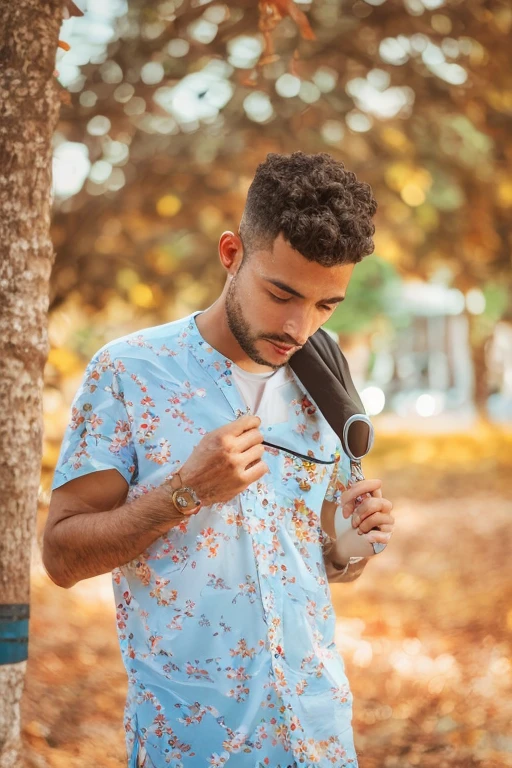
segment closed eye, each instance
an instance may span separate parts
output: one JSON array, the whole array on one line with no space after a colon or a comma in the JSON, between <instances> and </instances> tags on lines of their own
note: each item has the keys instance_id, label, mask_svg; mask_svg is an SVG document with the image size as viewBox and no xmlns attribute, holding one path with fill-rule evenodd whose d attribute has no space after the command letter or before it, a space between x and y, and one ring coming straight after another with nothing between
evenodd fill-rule
<instances>
[{"instance_id":1,"label":"closed eye","mask_svg":"<svg viewBox=\"0 0 512 768\"><path fill-rule=\"evenodd\" d=\"M275 295L271 292L269 292L269 295L277 302L284 303L290 301L290 298L292 297L285 298L281 298Z\"/></svg>"},{"instance_id":2,"label":"closed eye","mask_svg":"<svg viewBox=\"0 0 512 768\"><path fill-rule=\"evenodd\" d=\"M281 298L269 291L268 293L273 300L279 303L285 303L291 300L292 297L285 298ZM331 311L336 307L333 305L321 305L321 308L325 310L326 311Z\"/></svg>"}]
</instances>

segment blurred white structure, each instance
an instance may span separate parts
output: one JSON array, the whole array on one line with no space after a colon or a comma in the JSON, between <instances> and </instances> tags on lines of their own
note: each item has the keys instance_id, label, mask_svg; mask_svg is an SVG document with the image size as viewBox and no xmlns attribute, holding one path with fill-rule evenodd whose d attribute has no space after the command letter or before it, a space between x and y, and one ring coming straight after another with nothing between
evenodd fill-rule
<instances>
[{"instance_id":1,"label":"blurred white structure","mask_svg":"<svg viewBox=\"0 0 512 768\"><path fill-rule=\"evenodd\" d=\"M495 421L512 421L512 326L508 323L503 321L496 324L492 340L487 351L487 362L489 373L491 394L488 400L488 409L489 417Z\"/></svg>"},{"instance_id":2,"label":"blurred white structure","mask_svg":"<svg viewBox=\"0 0 512 768\"><path fill-rule=\"evenodd\" d=\"M374 360L367 386L371 391L381 390L386 403L385 414L380 418L386 421L386 414L391 413L407 421L407 426L421 429L441 426L449 429L473 422L476 412L474 405L474 374L469 337L469 324L464 293L442 285L417 281L404 282L400 298L400 310L412 319L406 326L397 328L393 341L379 336L373 343Z\"/></svg>"}]
</instances>

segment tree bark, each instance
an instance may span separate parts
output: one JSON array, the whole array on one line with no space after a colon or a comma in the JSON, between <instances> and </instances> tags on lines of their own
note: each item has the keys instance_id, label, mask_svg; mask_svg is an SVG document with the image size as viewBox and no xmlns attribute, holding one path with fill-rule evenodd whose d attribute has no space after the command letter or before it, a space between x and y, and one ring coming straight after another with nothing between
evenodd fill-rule
<instances>
[{"instance_id":1,"label":"tree bark","mask_svg":"<svg viewBox=\"0 0 512 768\"><path fill-rule=\"evenodd\" d=\"M1 0L0 5L0 400L2 417L0 421L0 518L2 529L0 540L0 744L0 765L4 768L23 766L21 742L20 708L27 654L30 559L35 524L42 452L42 407L43 373L48 351L47 318L50 275L54 257L50 236L52 136L57 122L60 101L53 73L62 13L62 0Z\"/></svg>"},{"instance_id":2,"label":"tree bark","mask_svg":"<svg viewBox=\"0 0 512 768\"><path fill-rule=\"evenodd\" d=\"M475 406L480 417L486 421L489 417L487 407L487 402L489 395L487 354L488 346L493 335L488 335L483 338L474 339L471 347L474 370L474 376Z\"/></svg>"}]
</instances>

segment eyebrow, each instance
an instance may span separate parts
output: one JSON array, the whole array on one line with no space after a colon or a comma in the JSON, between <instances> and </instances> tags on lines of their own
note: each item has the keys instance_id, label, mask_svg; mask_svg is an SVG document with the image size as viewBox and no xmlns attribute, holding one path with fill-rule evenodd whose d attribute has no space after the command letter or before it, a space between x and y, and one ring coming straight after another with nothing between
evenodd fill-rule
<instances>
[{"instance_id":1,"label":"eyebrow","mask_svg":"<svg viewBox=\"0 0 512 768\"><path fill-rule=\"evenodd\" d=\"M280 281L269 278L264 278L276 287L295 296L299 298L307 298L301 294L301 293L290 287ZM340 302L344 300L346 296L337 296L330 298L326 299L322 299L317 303L327 303L327 304Z\"/></svg>"}]
</instances>

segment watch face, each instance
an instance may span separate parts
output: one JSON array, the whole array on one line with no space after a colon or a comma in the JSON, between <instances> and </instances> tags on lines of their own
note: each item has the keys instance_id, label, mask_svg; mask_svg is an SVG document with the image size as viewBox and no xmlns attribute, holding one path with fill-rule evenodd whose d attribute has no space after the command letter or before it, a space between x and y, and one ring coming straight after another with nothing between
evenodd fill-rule
<instances>
[{"instance_id":1,"label":"watch face","mask_svg":"<svg viewBox=\"0 0 512 768\"><path fill-rule=\"evenodd\" d=\"M200 502L195 493L192 489L186 488L181 488L174 492L173 497L173 501L180 509L184 511L195 508Z\"/></svg>"},{"instance_id":2,"label":"watch face","mask_svg":"<svg viewBox=\"0 0 512 768\"><path fill-rule=\"evenodd\" d=\"M179 506L183 508L187 508L190 505L191 499L186 497L185 493L182 492L176 495L176 502Z\"/></svg>"}]
</instances>

